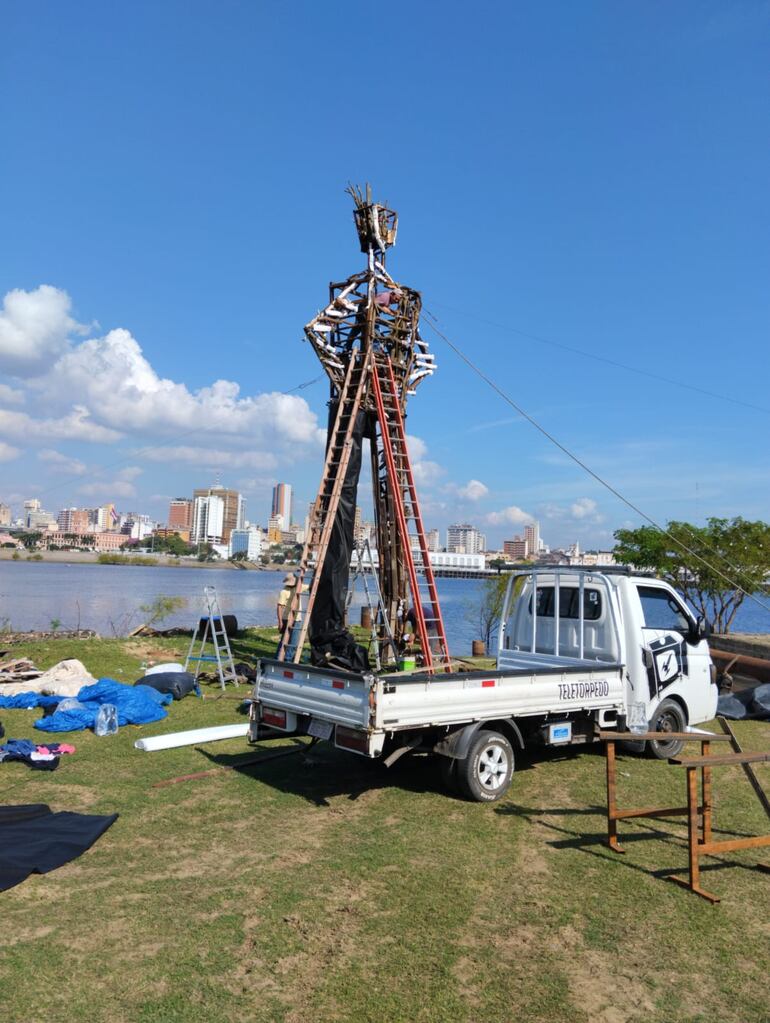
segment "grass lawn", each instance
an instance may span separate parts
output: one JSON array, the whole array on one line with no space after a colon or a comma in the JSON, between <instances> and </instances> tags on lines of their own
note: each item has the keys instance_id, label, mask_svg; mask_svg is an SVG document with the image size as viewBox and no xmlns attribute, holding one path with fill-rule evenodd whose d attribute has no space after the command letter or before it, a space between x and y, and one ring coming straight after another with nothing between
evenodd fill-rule
<instances>
[{"instance_id":1,"label":"grass lawn","mask_svg":"<svg viewBox=\"0 0 770 1023\"><path fill-rule=\"evenodd\" d=\"M426 758L403 759L392 771L320 744L312 751L157 789L156 782L254 756L244 739L149 754L133 749L136 737L241 720L233 688L223 698L212 685L203 700L190 697L171 707L167 720L100 739L86 732L63 737L78 749L55 773L32 772L22 764L0 765L3 803L48 802L53 809L121 814L114 826L80 859L1 894L0 978L4 1018L15 1023L48 1023L52 1019L170 1023L234 1021L547 1021L551 1023L676 1023L765 1023L770 1017L770 878L750 869L763 850L710 860L702 882L724 900L715 907L665 880L665 874L685 869L687 858L682 821L622 822L623 858L603 846L604 764L594 751L520 760L510 794L491 807L463 802L442 791L437 765ZM45 668L66 656L78 656L93 673L133 682L143 661L184 657L185 640L31 642L13 648ZM738 767L715 770L716 836L765 832L769 824ZM684 802L684 772L661 763L630 757L620 759L620 799L628 804ZM8 737L46 737L32 728L37 711L0 711ZM748 722L735 728L746 750L770 749L770 723ZM236 644L236 658L274 649L272 636L266 630ZM770 788L770 771L762 764L757 771ZM280 743L289 751L301 744L291 738Z\"/></svg>"}]
</instances>

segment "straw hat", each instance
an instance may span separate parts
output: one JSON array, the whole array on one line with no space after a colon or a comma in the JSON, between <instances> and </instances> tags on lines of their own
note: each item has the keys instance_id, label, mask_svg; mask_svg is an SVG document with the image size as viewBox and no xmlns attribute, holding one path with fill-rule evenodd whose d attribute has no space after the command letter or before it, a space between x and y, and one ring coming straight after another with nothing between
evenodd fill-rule
<instances>
[{"instance_id":1,"label":"straw hat","mask_svg":"<svg viewBox=\"0 0 770 1023\"><path fill-rule=\"evenodd\" d=\"M295 582L295 577L293 573L288 573L284 578L283 582L286 586Z\"/></svg>"}]
</instances>

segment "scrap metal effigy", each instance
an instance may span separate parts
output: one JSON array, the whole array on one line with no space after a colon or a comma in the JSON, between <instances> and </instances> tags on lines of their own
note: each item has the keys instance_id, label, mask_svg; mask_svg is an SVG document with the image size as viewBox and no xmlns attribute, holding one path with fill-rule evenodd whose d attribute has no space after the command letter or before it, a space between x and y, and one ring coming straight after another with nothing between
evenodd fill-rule
<instances>
[{"instance_id":1,"label":"scrap metal effigy","mask_svg":"<svg viewBox=\"0 0 770 1023\"><path fill-rule=\"evenodd\" d=\"M355 202L354 218L362 252L367 255L366 269L330 286L330 302L305 326L305 334L329 377L331 394L326 461L318 494L311 511L309 529L292 599L288 608L278 651L279 660L299 661L308 634L315 664L333 662L355 668L363 667L361 652L344 628L345 599L353 545L354 518L363 440L369 440L377 540L383 633L393 637L397 650L402 650L416 637L415 647L426 670L450 663L445 634L404 429L407 400L423 379L435 372L435 360L419 333L420 293L395 281L385 268L385 252L396 243L397 213L372 201L369 185L364 193L354 186L348 190Z\"/></svg>"}]
</instances>

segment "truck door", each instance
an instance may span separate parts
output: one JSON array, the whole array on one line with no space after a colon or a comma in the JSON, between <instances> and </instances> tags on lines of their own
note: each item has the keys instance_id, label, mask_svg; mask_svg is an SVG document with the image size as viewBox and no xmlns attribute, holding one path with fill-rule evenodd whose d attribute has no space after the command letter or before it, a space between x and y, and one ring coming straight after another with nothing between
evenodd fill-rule
<instances>
[{"instance_id":1,"label":"truck door","mask_svg":"<svg viewBox=\"0 0 770 1023\"><path fill-rule=\"evenodd\" d=\"M686 702L690 724L713 717L709 650L705 639L694 644L687 641L693 620L683 603L667 585L636 584L642 612L642 651L649 692L649 705L651 711L664 697L678 695Z\"/></svg>"}]
</instances>

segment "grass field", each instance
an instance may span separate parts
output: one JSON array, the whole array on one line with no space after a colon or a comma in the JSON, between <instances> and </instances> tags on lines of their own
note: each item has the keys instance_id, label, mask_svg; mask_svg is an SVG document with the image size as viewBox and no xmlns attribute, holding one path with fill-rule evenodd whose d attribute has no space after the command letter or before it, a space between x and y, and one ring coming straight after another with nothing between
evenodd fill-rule
<instances>
[{"instance_id":1,"label":"grass field","mask_svg":"<svg viewBox=\"0 0 770 1023\"><path fill-rule=\"evenodd\" d=\"M426 758L403 759L392 771L321 744L308 757L295 739L281 742L290 756L238 770L237 763L256 753L240 740L150 754L132 748L138 736L240 720L234 689L220 699L212 686L203 700L190 697L172 707L166 721L103 738L75 732L76 753L50 775L14 763L0 766L3 803L49 802L53 809L121 814L114 826L80 859L1 894L0 979L4 1020L46 1023L55 1018L136 1023L218 1023L222 1021L521 1021L634 1023L767 1023L770 964L770 877L748 868L760 857L746 852L710 861L703 883L724 899L715 907L667 882L666 874L685 870L686 852L682 822L654 821L621 824L624 858L603 846L604 760L594 752L520 760L509 797L491 806L466 803L443 793L436 765ZM65 656L78 656L93 673L134 681L142 661L182 654L184 640L59 641L15 647L45 668ZM685 783L681 769L628 756L620 760L620 799L628 803L682 803ZM717 831L759 835L768 822L738 768L721 768L714 784ZM0 711L9 737L45 737L31 727L39 712ZM745 749L770 749L770 724L750 722L736 728ZM197 780L154 789L155 782L221 765L237 766ZM273 647L266 634L238 644L239 657Z\"/></svg>"}]
</instances>

